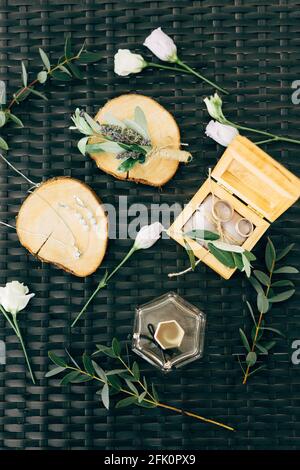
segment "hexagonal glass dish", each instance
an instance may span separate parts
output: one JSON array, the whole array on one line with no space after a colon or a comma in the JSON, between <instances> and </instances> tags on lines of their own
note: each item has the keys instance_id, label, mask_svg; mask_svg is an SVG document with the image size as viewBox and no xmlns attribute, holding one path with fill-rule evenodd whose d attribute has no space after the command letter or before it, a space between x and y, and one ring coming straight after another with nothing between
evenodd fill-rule
<instances>
[{"instance_id":1,"label":"hexagonal glass dish","mask_svg":"<svg viewBox=\"0 0 300 470\"><path fill-rule=\"evenodd\" d=\"M136 308L135 318L133 332L132 350L151 364L165 372L184 366L190 362L202 357L203 353L206 319L205 314L196 307L186 301L174 292L170 292ZM157 342L154 337L159 323L171 321L175 320L181 327L184 331L184 335L179 347L172 349L163 349Z\"/></svg>"}]
</instances>

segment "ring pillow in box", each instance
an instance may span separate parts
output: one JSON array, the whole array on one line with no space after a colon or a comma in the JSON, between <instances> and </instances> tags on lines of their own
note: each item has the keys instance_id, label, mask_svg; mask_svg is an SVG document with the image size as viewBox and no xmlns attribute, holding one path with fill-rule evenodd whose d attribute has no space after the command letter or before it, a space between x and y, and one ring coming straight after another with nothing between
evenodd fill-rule
<instances>
[{"instance_id":1,"label":"ring pillow in box","mask_svg":"<svg viewBox=\"0 0 300 470\"><path fill-rule=\"evenodd\" d=\"M232 210L231 220L220 224L222 233L228 234L231 244L239 245L246 250L250 251L256 244L270 225L300 197L300 180L293 174L248 139L239 135L229 145L208 178L169 229L167 234L183 246L186 240L197 258L200 259L224 278L229 279L236 269L225 266L208 250L205 242L201 244L185 235L189 231L197 228L212 231L220 234L220 230L217 230L213 216L211 216L213 201L219 201L227 206L227 211ZM242 227L243 223L248 224L249 233L244 236L236 227ZM228 242L227 234L224 241Z\"/></svg>"}]
</instances>

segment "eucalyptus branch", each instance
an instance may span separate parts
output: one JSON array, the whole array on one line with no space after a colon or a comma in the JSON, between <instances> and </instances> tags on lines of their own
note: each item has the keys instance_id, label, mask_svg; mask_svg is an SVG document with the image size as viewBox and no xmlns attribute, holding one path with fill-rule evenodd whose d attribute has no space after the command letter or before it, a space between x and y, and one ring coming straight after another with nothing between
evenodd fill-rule
<instances>
[{"instance_id":1,"label":"eucalyptus branch","mask_svg":"<svg viewBox=\"0 0 300 470\"><path fill-rule=\"evenodd\" d=\"M72 50L70 36L67 36L64 47L64 54L55 66L51 66L49 57L44 50L40 48L39 51L43 65L43 68L38 72L36 77L32 81L28 82L28 73L24 62L21 63L21 69L22 85L15 93L6 106L6 96L5 83L1 81L0 84L0 127L3 127L10 122L14 123L19 127L23 127L22 120L12 113L12 108L17 104L19 104L32 94L47 101L47 97L42 92L37 90L35 86L45 84L49 78L61 81L70 81L72 78L83 79L83 75L81 70L77 64L93 62L97 61L101 59L101 54L90 52L85 49L85 42L76 54ZM0 136L0 149L4 150L8 150L8 143Z\"/></svg>"},{"instance_id":2,"label":"eucalyptus branch","mask_svg":"<svg viewBox=\"0 0 300 470\"><path fill-rule=\"evenodd\" d=\"M108 371L104 371L91 357L84 353L82 357L83 368L81 368L68 352L68 355L73 365L66 363L66 361L52 352L49 353L50 360L57 366L46 374L47 377L52 377L63 372L67 372L61 381L61 385L66 385L70 383L77 383L95 380L101 384L101 389L97 392L101 397L102 403L107 410L110 406L110 395L119 394L126 396L116 403L116 408L121 408L134 405L146 408L161 408L165 409L194 418L198 420L218 426L231 431L235 431L232 427L214 420L206 418L193 412L186 411L160 401L154 385L151 383L151 393L145 376L141 376L138 364L134 362L132 368L127 364L121 355L121 346L118 340L114 338L110 347L101 345L97 345L97 350L92 356L102 354L119 361L124 367L124 369L115 369Z\"/></svg>"},{"instance_id":3,"label":"eucalyptus branch","mask_svg":"<svg viewBox=\"0 0 300 470\"><path fill-rule=\"evenodd\" d=\"M251 303L247 302L247 306L251 315L254 324L251 335L252 340L251 345L243 329L239 329L242 342L246 350L245 359L245 369L242 365L239 357L239 362L244 375L242 384L246 384L249 376L265 368L265 364L252 370L258 359L258 355L268 355L269 351L277 344L273 337L271 341L261 342L263 335L266 331L282 336L284 335L277 329L264 326L264 318L266 313L269 312L274 303L281 302L290 298L295 292L294 285L292 281L284 279L273 281L273 276L279 274L298 273L297 269L291 266L284 266L277 268L276 263L285 257L294 246L290 245L276 254L275 247L269 238L265 252L265 262L268 273L258 270L253 271L254 276L250 278L250 282L257 292L257 303L258 319L256 319ZM290 287L291 289L278 293L275 293L276 288L282 287Z\"/></svg>"}]
</instances>

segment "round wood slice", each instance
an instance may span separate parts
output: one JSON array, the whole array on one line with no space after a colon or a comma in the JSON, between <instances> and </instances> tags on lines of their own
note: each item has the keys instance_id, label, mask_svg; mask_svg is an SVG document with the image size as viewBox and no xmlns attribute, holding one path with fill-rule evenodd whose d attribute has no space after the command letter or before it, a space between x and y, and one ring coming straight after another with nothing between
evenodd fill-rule
<instances>
[{"instance_id":1,"label":"round wood slice","mask_svg":"<svg viewBox=\"0 0 300 470\"><path fill-rule=\"evenodd\" d=\"M107 102L105 106L99 110L95 118L100 123L105 122L105 115L108 113L121 120L126 119L132 119L134 115L134 110L138 105L143 111L147 120L149 134L153 145L159 147L168 147L176 149L180 149L180 134L179 129L172 115L156 101L146 96L135 94L122 95ZM91 154L91 158L93 158L99 168L119 179L126 180L130 180L154 186L160 187L169 181L175 174L179 164L178 161L162 159L149 160L144 164L137 164L128 172L119 172L117 169L121 162L114 154L101 152L103 153ZM93 137L90 141L91 144L97 142L97 137Z\"/></svg>"},{"instance_id":2,"label":"round wood slice","mask_svg":"<svg viewBox=\"0 0 300 470\"><path fill-rule=\"evenodd\" d=\"M29 195L23 203L17 216L16 227L20 243L31 253L42 261L51 263L79 277L84 277L92 273L100 266L106 251L108 235L108 221L101 202L92 190L84 183L76 179L65 177L59 177L48 180L42 184Z\"/></svg>"}]
</instances>

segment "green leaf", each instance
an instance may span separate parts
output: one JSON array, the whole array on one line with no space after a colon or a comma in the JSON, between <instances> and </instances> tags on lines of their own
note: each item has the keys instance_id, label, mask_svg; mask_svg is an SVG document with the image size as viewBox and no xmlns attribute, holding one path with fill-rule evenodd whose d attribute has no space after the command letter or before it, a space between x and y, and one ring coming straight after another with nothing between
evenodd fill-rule
<instances>
[{"instance_id":1,"label":"green leaf","mask_svg":"<svg viewBox=\"0 0 300 470\"><path fill-rule=\"evenodd\" d=\"M140 379L140 372L139 367L137 363L138 362L134 362L132 368L133 375L135 379L135 380L139 381Z\"/></svg>"},{"instance_id":2,"label":"green leaf","mask_svg":"<svg viewBox=\"0 0 300 470\"><path fill-rule=\"evenodd\" d=\"M257 307L259 312L264 314L265 313L269 310L269 301L265 294L259 293L257 296Z\"/></svg>"},{"instance_id":3,"label":"green leaf","mask_svg":"<svg viewBox=\"0 0 300 470\"><path fill-rule=\"evenodd\" d=\"M184 240L185 249L189 258L191 268L194 272L195 266L195 256L193 251L189 244L184 237L183 242Z\"/></svg>"},{"instance_id":4,"label":"green leaf","mask_svg":"<svg viewBox=\"0 0 300 470\"><path fill-rule=\"evenodd\" d=\"M277 344L275 340L274 340L264 343L264 348L268 351L270 350Z\"/></svg>"},{"instance_id":5,"label":"green leaf","mask_svg":"<svg viewBox=\"0 0 300 470\"><path fill-rule=\"evenodd\" d=\"M84 112L84 117L87 123L95 133L97 133L101 134L101 127L98 122L91 117L88 113Z\"/></svg>"},{"instance_id":6,"label":"green leaf","mask_svg":"<svg viewBox=\"0 0 300 470\"><path fill-rule=\"evenodd\" d=\"M254 352L250 351L247 355L246 358L246 362L249 367L251 367L256 363L257 359L257 354Z\"/></svg>"},{"instance_id":7,"label":"green leaf","mask_svg":"<svg viewBox=\"0 0 300 470\"><path fill-rule=\"evenodd\" d=\"M63 386L68 384L74 380L75 380L81 375L79 371L72 371L70 372L64 376L60 383L60 385L62 385Z\"/></svg>"},{"instance_id":8,"label":"green leaf","mask_svg":"<svg viewBox=\"0 0 300 470\"><path fill-rule=\"evenodd\" d=\"M276 333L281 336L284 337L286 336L279 330L272 327L261 327L262 330L266 330Z\"/></svg>"},{"instance_id":9,"label":"green leaf","mask_svg":"<svg viewBox=\"0 0 300 470\"><path fill-rule=\"evenodd\" d=\"M61 366L57 367L56 367L52 369L45 374L45 377L48 378L56 375L65 370L65 367L59 367Z\"/></svg>"},{"instance_id":10,"label":"green leaf","mask_svg":"<svg viewBox=\"0 0 300 470\"><path fill-rule=\"evenodd\" d=\"M247 277L248 278L250 278L251 274L251 265L247 257L246 257L243 252L241 255L242 257L242 261L244 266L244 270Z\"/></svg>"},{"instance_id":11,"label":"green leaf","mask_svg":"<svg viewBox=\"0 0 300 470\"><path fill-rule=\"evenodd\" d=\"M108 379L109 382L114 389L120 391L122 387L122 386L121 382L117 375L111 375L113 376L109 376Z\"/></svg>"},{"instance_id":12,"label":"green leaf","mask_svg":"<svg viewBox=\"0 0 300 470\"><path fill-rule=\"evenodd\" d=\"M217 240L212 243L215 247L223 251L226 251L232 253L243 253L244 251L244 250L241 246L223 242L224 241Z\"/></svg>"},{"instance_id":13,"label":"green leaf","mask_svg":"<svg viewBox=\"0 0 300 470\"><path fill-rule=\"evenodd\" d=\"M48 356L52 362L61 367L65 368L67 365L63 359L57 356L54 352L50 351L48 354Z\"/></svg>"},{"instance_id":14,"label":"green leaf","mask_svg":"<svg viewBox=\"0 0 300 470\"><path fill-rule=\"evenodd\" d=\"M32 88L31 91L31 93L46 101L48 101L48 98L42 93Z\"/></svg>"},{"instance_id":15,"label":"green leaf","mask_svg":"<svg viewBox=\"0 0 300 470\"><path fill-rule=\"evenodd\" d=\"M132 396L125 398L116 403L116 408L123 408L137 403L137 398Z\"/></svg>"},{"instance_id":16,"label":"green leaf","mask_svg":"<svg viewBox=\"0 0 300 470\"><path fill-rule=\"evenodd\" d=\"M145 390L144 392L139 395L138 399L138 403L141 403L144 399L146 397L147 393Z\"/></svg>"},{"instance_id":17,"label":"green leaf","mask_svg":"<svg viewBox=\"0 0 300 470\"><path fill-rule=\"evenodd\" d=\"M106 373L107 376L116 375L121 375L122 377L123 373L126 373L127 372L126 369L115 369L111 370L107 372Z\"/></svg>"},{"instance_id":18,"label":"green leaf","mask_svg":"<svg viewBox=\"0 0 300 470\"><path fill-rule=\"evenodd\" d=\"M249 373L248 376L252 375L261 370L266 369L266 365L260 365L262 366L258 367Z\"/></svg>"},{"instance_id":19,"label":"green leaf","mask_svg":"<svg viewBox=\"0 0 300 470\"><path fill-rule=\"evenodd\" d=\"M14 122L17 126L18 127L23 128L21 127L25 127L24 126L22 122L21 119L20 119L15 115L11 113L9 113L8 116L10 120Z\"/></svg>"},{"instance_id":20,"label":"green leaf","mask_svg":"<svg viewBox=\"0 0 300 470\"><path fill-rule=\"evenodd\" d=\"M77 145L77 146L82 155L85 155L86 153L86 149L87 143L89 139L89 136L81 138L78 142Z\"/></svg>"},{"instance_id":21,"label":"green leaf","mask_svg":"<svg viewBox=\"0 0 300 470\"><path fill-rule=\"evenodd\" d=\"M78 59L78 62L83 63L97 62L98 61L102 59L103 55L102 53L98 53L86 51L84 51L80 56Z\"/></svg>"},{"instance_id":22,"label":"green leaf","mask_svg":"<svg viewBox=\"0 0 300 470\"><path fill-rule=\"evenodd\" d=\"M0 138L0 149L7 150L8 150L9 147L8 146L5 140L1 137Z\"/></svg>"},{"instance_id":23,"label":"green leaf","mask_svg":"<svg viewBox=\"0 0 300 470\"><path fill-rule=\"evenodd\" d=\"M56 80L61 81L70 81L73 79L68 74L61 71L56 70L51 73L51 77Z\"/></svg>"},{"instance_id":24,"label":"green leaf","mask_svg":"<svg viewBox=\"0 0 300 470\"><path fill-rule=\"evenodd\" d=\"M86 352L85 351L82 357L82 361L86 372L91 375L95 375L93 374L95 373L91 358L88 356Z\"/></svg>"},{"instance_id":25,"label":"green leaf","mask_svg":"<svg viewBox=\"0 0 300 470\"><path fill-rule=\"evenodd\" d=\"M293 243L287 246L287 247L283 249L278 253L276 257L276 261L280 261L283 258L294 248L295 244Z\"/></svg>"},{"instance_id":26,"label":"green leaf","mask_svg":"<svg viewBox=\"0 0 300 470\"><path fill-rule=\"evenodd\" d=\"M107 384L104 384L104 385L101 392L101 396L102 402L104 406L108 411L109 407L109 388Z\"/></svg>"},{"instance_id":27,"label":"green leaf","mask_svg":"<svg viewBox=\"0 0 300 470\"><path fill-rule=\"evenodd\" d=\"M116 358L116 356L111 348L107 348L101 352L104 352L102 353L109 357L114 358Z\"/></svg>"},{"instance_id":28,"label":"green leaf","mask_svg":"<svg viewBox=\"0 0 300 470\"><path fill-rule=\"evenodd\" d=\"M137 159L132 158L128 158L120 164L117 170L120 172L126 172L133 168L138 162Z\"/></svg>"},{"instance_id":29,"label":"green leaf","mask_svg":"<svg viewBox=\"0 0 300 470\"><path fill-rule=\"evenodd\" d=\"M258 327L254 326L253 327L251 330L251 337L253 341L256 336L256 341L259 341L263 335L263 332L261 326L259 329L256 335L256 332L257 328ZM263 324L262 322L261 324Z\"/></svg>"},{"instance_id":30,"label":"green leaf","mask_svg":"<svg viewBox=\"0 0 300 470\"><path fill-rule=\"evenodd\" d=\"M107 382L107 380L106 375L104 371L96 362L92 360L92 366L96 374L99 378L105 382Z\"/></svg>"},{"instance_id":31,"label":"green leaf","mask_svg":"<svg viewBox=\"0 0 300 470\"><path fill-rule=\"evenodd\" d=\"M250 347L248 340L244 331L240 328L239 330L242 341L244 346L248 352L249 352L251 348Z\"/></svg>"},{"instance_id":32,"label":"green leaf","mask_svg":"<svg viewBox=\"0 0 300 470\"><path fill-rule=\"evenodd\" d=\"M268 242L266 246L265 253L265 261L267 269L271 272L272 271L273 271L276 259L276 253L275 248L270 238L268 238Z\"/></svg>"},{"instance_id":33,"label":"green leaf","mask_svg":"<svg viewBox=\"0 0 300 470\"><path fill-rule=\"evenodd\" d=\"M73 76L80 80L83 80L84 78L82 71L79 68L76 64L70 62L69 61L68 66Z\"/></svg>"},{"instance_id":34,"label":"green leaf","mask_svg":"<svg viewBox=\"0 0 300 470\"><path fill-rule=\"evenodd\" d=\"M254 270L253 272L256 277L263 285L268 286L270 281L269 276L263 272L258 270Z\"/></svg>"},{"instance_id":35,"label":"green leaf","mask_svg":"<svg viewBox=\"0 0 300 470\"><path fill-rule=\"evenodd\" d=\"M250 261L254 261L256 260L256 256L251 252L246 250L244 250L244 254L249 261L252 262Z\"/></svg>"},{"instance_id":36,"label":"green leaf","mask_svg":"<svg viewBox=\"0 0 300 470\"><path fill-rule=\"evenodd\" d=\"M91 377L87 375L81 375L76 378L72 380L72 383L81 383L88 382L94 379L92 378L94 377Z\"/></svg>"},{"instance_id":37,"label":"green leaf","mask_svg":"<svg viewBox=\"0 0 300 470\"><path fill-rule=\"evenodd\" d=\"M116 154L123 152L123 148L116 142L111 141L107 141L107 142L91 144L86 145L86 150L91 153L104 152ZM134 161L136 164L136 159L129 158ZM130 159L128 159L123 162L124 164L125 162Z\"/></svg>"},{"instance_id":38,"label":"green leaf","mask_svg":"<svg viewBox=\"0 0 300 470\"><path fill-rule=\"evenodd\" d=\"M5 125L6 121L6 114L2 111L0 111L0 127L3 127Z\"/></svg>"},{"instance_id":39,"label":"green leaf","mask_svg":"<svg viewBox=\"0 0 300 470\"><path fill-rule=\"evenodd\" d=\"M72 57L71 42L71 37L69 33L66 37L64 48L64 54L66 59L68 59Z\"/></svg>"},{"instance_id":40,"label":"green leaf","mask_svg":"<svg viewBox=\"0 0 300 470\"><path fill-rule=\"evenodd\" d=\"M206 241L210 240L211 241L220 239L219 234L206 230L200 230L196 229L198 230L192 230L183 234L195 240L199 239L202 240Z\"/></svg>"},{"instance_id":41,"label":"green leaf","mask_svg":"<svg viewBox=\"0 0 300 470\"><path fill-rule=\"evenodd\" d=\"M112 349L114 353L116 356L120 356L121 350L121 346L118 340L116 339L118 338L113 338L112 343Z\"/></svg>"},{"instance_id":42,"label":"green leaf","mask_svg":"<svg viewBox=\"0 0 300 470\"><path fill-rule=\"evenodd\" d=\"M292 281L288 280L280 280L278 281L277 281L273 283L272 282L272 287L294 287L294 283Z\"/></svg>"},{"instance_id":43,"label":"green leaf","mask_svg":"<svg viewBox=\"0 0 300 470\"><path fill-rule=\"evenodd\" d=\"M275 274L279 274L281 273L285 274L292 273L290 274L295 274L299 272L297 268L290 266L284 266L274 271Z\"/></svg>"},{"instance_id":44,"label":"green leaf","mask_svg":"<svg viewBox=\"0 0 300 470\"><path fill-rule=\"evenodd\" d=\"M247 306L250 312L252 318L255 325L257 324L255 318L253 310L251 305L247 300L246 302Z\"/></svg>"},{"instance_id":45,"label":"green leaf","mask_svg":"<svg viewBox=\"0 0 300 470\"><path fill-rule=\"evenodd\" d=\"M138 389L135 386L132 382L126 379L125 380L125 381L129 389L137 396L139 395Z\"/></svg>"},{"instance_id":46,"label":"green leaf","mask_svg":"<svg viewBox=\"0 0 300 470\"><path fill-rule=\"evenodd\" d=\"M256 346L260 352L264 354L268 354L268 350L263 346L257 342L256 341Z\"/></svg>"},{"instance_id":47,"label":"green leaf","mask_svg":"<svg viewBox=\"0 0 300 470\"><path fill-rule=\"evenodd\" d=\"M13 95L17 102L17 103L21 102L27 98L30 94L32 90L33 89L20 89Z\"/></svg>"},{"instance_id":48,"label":"green leaf","mask_svg":"<svg viewBox=\"0 0 300 470\"><path fill-rule=\"evenodd\" d=\"M135 121L144 131L146 138L149 138L149 135L147 121L146 117L142 109L138 106L135 108L134 115L134 119Z\"/></svg>"},{"instance_id":49,"label":"green leaf","mask_svg":"<svg viewBox=\"0 0 300 470\"><path fill-rule=\"evenodd\" d=\"M47 71L49 72L51 67L49 59L47 55L43 50L44 49L39 48L39 52L43 63Z\"/></svg>"},{"instance_id":50,"label":"green leaf","mask_svg":"<svg viewBox=\"0 0 300 470\"><path fill-rule=\"evenodd\" d=\"M48 75L46 71L40 71L37 76L38 81L42 84L46 82L48 77Z\"/></svg>"},{"instance_id":51,"label":"green leaf","mask_svg":"<svg viewBox=\"0 0 300 470\"><path fill-rule=\"evenodd\" d=\"M140 402L142 403L137 402L136 405L140 406L138 407L148 408L148 409L152 408L156 408L157 406L156 404L147 402L145 401Z\"/></svg>"},{"instance_id":52,"label":"green leaf","mask_svg":"<svg viewBox=\"0 0 300 470\"><path fill-rule=\"evenodd\" d=\"M26 67L23 61L21 62L22 70L22 82L25 88L26 86L27 88L28 79L27 70L26 72Z\"/></svg>"},{"instance_id":53,"label":"green leaf","mask_svg":"<svg viewBox=\"0 0 300 470\"><path fill-rule=\"evenodd\" d=\"M235 268L235 265L233 257L231 253L222 251L215 247L212 243L208 243L208 246L209 250L213 255L219 261L224 265L230 268Z\"/></svg>"},{"instance_id":54,"label":"green leaf","mask_svg":"<svg viewBox=\"0 0 300 470\"><path fill-rule=\"evenodd\" d=\"M239 253L234 253L234 252L232 253L235 265L240 271L243 270L244 266L241 254Z\"/></svg>"},{"instance_id":55,"label":"green leaf","mask_svg":"<svg viewBox=\"0 0 300 470\"><path fill-rule=\"evenodd\" d=\"M295 293L295 289L291 289L280 293L270 298L269 297L269 302L274 303L280 302L284 301L288 299Z\"/></svg>"},{"instance_id":56,"label":"green leaf","mask_svg":"<svg viewBox=\"0 0 300 470\"><path fill-rule=\"evenodd\" d=\"M65 65L59 64L58 67L61 71L65 73L71 77L72 77L72 73L64 66Z\"/></svg>"},{"instance_id":57,"label":"green leaf","mask_svg":"<svg viewBox=\"0 0 300 470\"><path fill-rule=\"evenodd\" d=\"M261 285L254 277L251 277L248 279L251 284L258 294L261 293L265 294L264 293L263 289Z\"/></svg>"}]
</instances>

